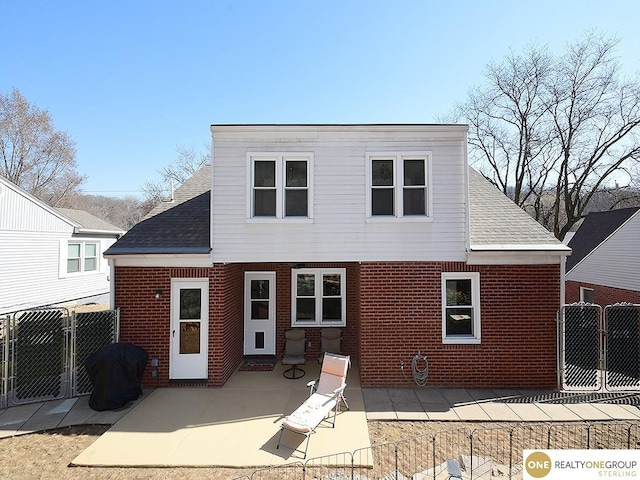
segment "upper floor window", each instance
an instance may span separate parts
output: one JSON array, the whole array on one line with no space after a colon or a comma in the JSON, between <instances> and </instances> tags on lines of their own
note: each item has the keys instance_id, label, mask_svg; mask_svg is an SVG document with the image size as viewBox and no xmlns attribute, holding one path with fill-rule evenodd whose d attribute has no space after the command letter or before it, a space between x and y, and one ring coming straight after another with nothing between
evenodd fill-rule
<instances>
[{"instance_id":1,"label":"upper floor window","mask_svg":"<svg viewBox=\"0 0 640 480\"><path fill-rule=\"evenodd\" d=\"M89 242L73 242L68 244L67 249L67 265L66 272L71 273L90 272L98 270L98 248L97 243Z\"/></svg>"},{"instance_id":2,"label":"upper floor window","mask_svg":"<svg viewBox=\"0 0 640 480\"><path fill-rule=\"evenodd\" d=\"M480 323L480 284L479 273L473 272L450 273L442 273L442 335L443 343L480 343L481 336Z\"/></svg>"},{"instance_id":3,"label":"upper floor window","mask_svg":"<svg viewBox=\"0 0 640 480\"><path fill-rule=\"evenodd\" d=\"M292 269L292 326L346 326L346 269L342 268L336 269L305 269Z\"/></svg>"},{"instance_id":4,"label":"upper floor window","mask_svg":"<svg viewBox=\"0 0 640 480\"><path fill-rule=\"evenodd\" d=\"M430 153L393 154L367 154L368 184L368 217L426 217L430 216L429 208L430 204L430 171L431 157Z\"/></svg>"},{"instance_id":5,"label":"upper floor window","mask_svg":"<svg viewBox=\"0 0 640 480\"><path fill-rule=\"evenodd\" d=\"M248 183L250 187L248 203L249 207L248 218L273 218L277 219L292 218L312 218L312 187L313 155L306 153L301 154L293 153L280 154L268 153L266 154L249 154L249 167L250 177Z\"/></svg>"}]
</instances>

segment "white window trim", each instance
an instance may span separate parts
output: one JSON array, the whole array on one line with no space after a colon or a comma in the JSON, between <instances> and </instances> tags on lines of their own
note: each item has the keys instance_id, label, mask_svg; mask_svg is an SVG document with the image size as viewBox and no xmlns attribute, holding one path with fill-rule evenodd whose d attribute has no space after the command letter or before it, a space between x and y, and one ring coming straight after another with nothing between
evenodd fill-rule
<instances>
[{"instance_id":1,"label":"white window trim","mask_svg":"<svg viewBox=\"0 0 640 480\"><path fill-rule=\"evenodd\" d=\"M250 223L271 223L276 222L299 223L313 223L314 213L313 205L314 193L313 187L314 155L312 152L249 152L247 155L247 175L246 220ZM275 180L276 200L276 213L275 217L263 216L254 217L253 207L254 161L274 161L276 164ZM285 199L286 171L284 167L286 161L307 161L307 170L308 212L307 216L297 216L285 217Z\"/></svg>"},{"instance_id":2,"label":"white window trim","mask_svg":"<svg viewBox=\"0 0 640 480\"><path fill-rule=\"evenodd\" d=\"M585 294L587 291L591 292L592 295L595 299L594 293L595 293L593 288L590 288L581 286L580 289L580 302L587 303L594 303L592 302L586 302L585 298Z\"/></svg>"},{"instance_id":3,"label":"white window trim","mask_svg":"<svg viewBox=\"0 0 640 480\"><path fill-rule=\"evenodd\" d=\"M433 221L432 209L433 201L432 174L432 151L421 151L419 152L370 152L366 153L366 177L367 181L366 196L366 203L367 205L366 216L366 222L392 222L396 221L409 222L418 222ZM426 215L410 215L404 216L403 210L404 206L403 198L404 178L404 160L411 160L414 159L425 160L425 188L427 189L426 196ZM394 170L394 215L372 215L372 160L393 160Z\"/></svg>"},{"instance_id":4,"label":"white window trim","mask_svg":"<svg viewBox=\"0 0 640 480\"><path fill-rule=\"evenodd\" d=\"M441 275L441 288L442 320L442 344L481 344L481 319L480 296L480 274L477 272L443 272ZM472 304L474 315L474 321L473 326L474 336L447 336L446 331L446 280L458 280L460 279L470 279L472 282Z\"/></svg>"},{"instance_id":5,"label":"white window trim","mask_svg":"<svg viewBox=\"0 0 640 480\"><path fill-rule=\"evenodd\" d=\"M308 327L308 328L333 326L338 327L342 327L346 326L347 299L347 281L345 268L300 268L291 270L291 327ZM341 315L342 317L340 321L322 321L322 277L327 274L334 274L340 275L341 283ZM315 274L315 310L316 318L314 322L308 321L296 321L297 274Z\"/></svg>"},{"instance_id":6,"label":"white window trim","mask_svg":"<svg viewBox=\"0 0 640 480\"><path fill-rule=\"evenodd\" d=\"M100 240L89 240L69 239L60 241L60 247L59 278L64 278L80 276L94 275L103 273L104 260L100 257L103 250ZM68 248L70 244L81 244L81 255L80 259L81 263L79 272L67 272ZM85 244L96 244L96 269L88 271L84 271L85 251Z\"/></svg>"}]
</instances>

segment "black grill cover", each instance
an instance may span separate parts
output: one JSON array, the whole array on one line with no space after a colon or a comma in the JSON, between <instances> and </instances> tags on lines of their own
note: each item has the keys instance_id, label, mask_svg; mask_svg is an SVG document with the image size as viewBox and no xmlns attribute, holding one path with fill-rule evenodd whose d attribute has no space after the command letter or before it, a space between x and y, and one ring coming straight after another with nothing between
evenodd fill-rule
<instances>
[{"instance_id":1,"label":"black grill cover","mask_svg":"<svg viewBox=\"0 0 640 480\"><path fill-rule=\"evenodd\" d=\"M85 360L85 367L93 386L92 392L89 401L89 406L96 411L112 410L120 408L129 402L138 399L142 394L141 381L148 358L147 350L132 344L124 343L115 343L104 346L97 352Z\"/></svg>"}]
</instances>

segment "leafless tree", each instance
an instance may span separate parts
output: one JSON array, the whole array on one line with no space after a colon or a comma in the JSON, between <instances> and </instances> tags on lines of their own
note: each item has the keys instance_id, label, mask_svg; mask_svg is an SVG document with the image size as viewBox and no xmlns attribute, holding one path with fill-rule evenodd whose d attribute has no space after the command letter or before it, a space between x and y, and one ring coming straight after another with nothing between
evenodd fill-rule
<instances>
[{"instance_id":1,"label":"leafless tree","mask_svg":"<svg viewBox=\"0 0 640 480\"><path fill-rule=\"evenodd\" d=\"M172 189L179 187L183 182L192 176L206 164L210 162L210 153L207 145L203 151L197 151L192 147L179 146L175 147L178 155L175 161L161 168L158 172L161 176L161 180L156 182L147 181L142 189L144 193L143 208L148 213L156 205L163 201L170 199Z\"/></svg>"},{"instance_id":2,"label":"leafless tree","mask_svg":"<svg viewBox=\"0 0 640 480\"><path fill-rule=\"evenodd\" d=\"M76 172L75 143L66 132L57 131L47 110L42 110L32 104L15 88L9 95L0 94L0 174L48 204L54 206L60 206L64 199L78 190L86 178Z\"/></svg>"},{"instance_id":3,"label":"leafless tree","mask_svg":"<svg viewBox=\"0 0 640 480\"><path fill-rule=\"evenodd\" d=\"M530 46L521 57L511 52L501 64L488 66L486 73L487 85L472 91L467 102L456 107L457 116L469 122L470 157L484 175L513 200L551 230L561 240L572 226L588 213L590 203L602 189L617 190L612 188L616 181L630 183L637 168L640 155L640 84L637 79L623 79L615 54L618 39L601 37L594 32L588 32L580 39L567 47L563 55L554 57L544 48Z\"/></svg>"}]
</instances>

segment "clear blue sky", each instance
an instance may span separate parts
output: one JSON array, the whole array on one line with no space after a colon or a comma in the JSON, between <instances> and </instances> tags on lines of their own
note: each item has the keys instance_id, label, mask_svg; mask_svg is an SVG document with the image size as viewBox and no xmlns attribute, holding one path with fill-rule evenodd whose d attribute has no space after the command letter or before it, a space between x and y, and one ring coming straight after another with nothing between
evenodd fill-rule
<instances>
[{"instance_id":1,"label":"clear blue sky","mask_svg":"<svg viewBox=\"0 0 640 480\"><path fill-rule=\"evenodd\" d=\"M177 144L204 150L210 139L209 125L215 123L432 123L465 98L470 88L481 83L483 68L491 61L499 61L512 49L517 51L534 41L556 52L591 28L621 38L618 54L629 75L640 71L640 1L600 1L581 0L487 1L261 0L158 0L58 1L0 0L0 90L4 95L17 87L30 102L50 112L57 129L66 131L76 141L78 170L89 177L83 189L88 193L117 196L138 194L145 181L159 179L157 170L175 160Z\"/></svg>"}]
</instances>

